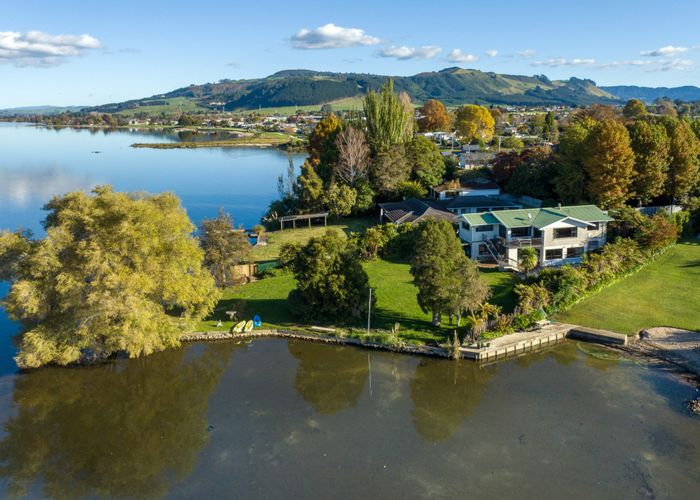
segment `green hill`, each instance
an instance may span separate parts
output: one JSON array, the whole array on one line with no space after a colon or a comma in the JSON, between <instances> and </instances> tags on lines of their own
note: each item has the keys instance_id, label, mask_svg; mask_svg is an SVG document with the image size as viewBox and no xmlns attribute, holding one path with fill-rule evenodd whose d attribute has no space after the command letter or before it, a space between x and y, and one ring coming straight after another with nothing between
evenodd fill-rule
<instances>
[{"instance_id":1,"label":"green hill","mask_svg":"<svg viewBox=\"0 0 700 500\"><path fill-rule=\"evenodd\" d=\"M486 104L519 105L585 105L598 102L618 102L615 97L596 86L594 81L574 78L554 82L543 75L530 76L508 75L454 67L435 72L427 72L405 77L352 73L319 72L307 70L284 70L262 79L236 80L222 80L216 83L193 85L152 97L88 108L89 111L134 113L166 105L174 100L191 102L190 109L215 109L240 110L264 108L318 106L331 102L347 101L360 96L370 89L377 89L389 78L393 78L397 90L407 92L416 103L432 98L439 99L449 105L477 102Z\"/></svg>"}]
</instances>

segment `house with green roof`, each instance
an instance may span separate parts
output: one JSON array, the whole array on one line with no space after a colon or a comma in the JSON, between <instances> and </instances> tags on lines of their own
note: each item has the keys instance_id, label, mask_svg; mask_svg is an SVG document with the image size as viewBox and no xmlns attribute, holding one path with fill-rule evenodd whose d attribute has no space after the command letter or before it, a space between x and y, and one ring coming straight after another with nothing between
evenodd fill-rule
<instances>
[{"instance_id":1,"label":"house with green roof","mask_svg":"<svg viewBox=\"0 0 700 500\"><path fill-rule=\"evenodd\" d=\"M594 205L582 205L578 206L561 206L550 208L531 208L464 214L459 217L459 235L467 250L468 255L474 260L495 260L503 267L517 268L521 258L520 253L523 248L532 247L538 252L540 266L562 265L568 263L580 263L582 257L586 252L600 248L606 241L607 223L613 220L607 213Z\"/></svg>"}]
</instances>

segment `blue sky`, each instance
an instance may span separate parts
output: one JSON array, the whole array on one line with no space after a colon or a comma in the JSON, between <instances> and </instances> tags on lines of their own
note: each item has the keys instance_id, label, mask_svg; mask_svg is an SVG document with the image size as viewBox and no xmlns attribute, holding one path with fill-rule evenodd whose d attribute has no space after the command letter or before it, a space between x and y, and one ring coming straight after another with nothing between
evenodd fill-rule
<instances>
[{"instance_id":1,"label":"blue sky","mask_svg":"<svg viewBox=\"0 0 700 500\"><path fill-rule=\"evenodd\" d=\"M279 70L297 68L404 75L456 66L513 74L545 74L551 78L588 77L602 85L631 84L654 86L700 85L700 33L696 27L700 14L700 1L600 1L562 2L547 1L455 2L355 0L351 2L267 1L112 1L6 1L0 16L0 108L41 104L66 105L97 104L153 95L193 83L265 76Z\"/></svg>"}]
</instances>

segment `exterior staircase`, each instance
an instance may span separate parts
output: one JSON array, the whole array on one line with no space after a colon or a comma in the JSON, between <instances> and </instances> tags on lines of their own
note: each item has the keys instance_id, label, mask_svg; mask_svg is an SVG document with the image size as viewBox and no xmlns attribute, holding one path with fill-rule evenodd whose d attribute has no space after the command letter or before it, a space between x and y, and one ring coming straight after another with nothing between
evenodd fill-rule
<instances>
[{"instance_id":1,"label":"exterior staircase","mask_svg":"<svg viewBox=\"0 0 700 500\"><path fill-rule=\"evenodd\" d=\"M499 270L502 271L508 270L518 272L519 270L519 263L513 259L508 258L505 251L501 252L496 245L492 240L485 239L484 243L489 252L499 266Z\"/></svg>"}]
</instances>

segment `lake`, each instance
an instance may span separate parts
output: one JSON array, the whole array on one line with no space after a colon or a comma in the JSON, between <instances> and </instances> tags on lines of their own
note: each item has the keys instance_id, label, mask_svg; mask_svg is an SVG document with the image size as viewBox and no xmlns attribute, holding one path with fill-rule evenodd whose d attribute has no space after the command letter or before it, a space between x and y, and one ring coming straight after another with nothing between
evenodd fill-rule
<instances>
[{"instance_id":1,"label":"lake","mask_svg":"<svg viewBox=\"0 0 700 500\"><path fill-rule=\"evenodd\" d=\"M65 497L100 496L215 498L463 498L696 498L700 487L700 420L685 413L683 402L696 396L696 390L668 373L637 364L603 348L568 341L542 352L485 366L465 361L458 362L275 339L260 339L250 342L197 343L136 360L117 360L90 368L48 368L17 374L10 339L17 326L0 317L0 422L0 496ZM108 182L120 190L175 191L196 223L223 207L241 224L255 224L276 192L276 177L287 169L287 155L275 150L207 149L137 150L127 147L134 142L177 140L160 134L42 129L0 124L0 228L28 227L41 233L42 205L53 195Z\"/></svg>"}]
</instances>

